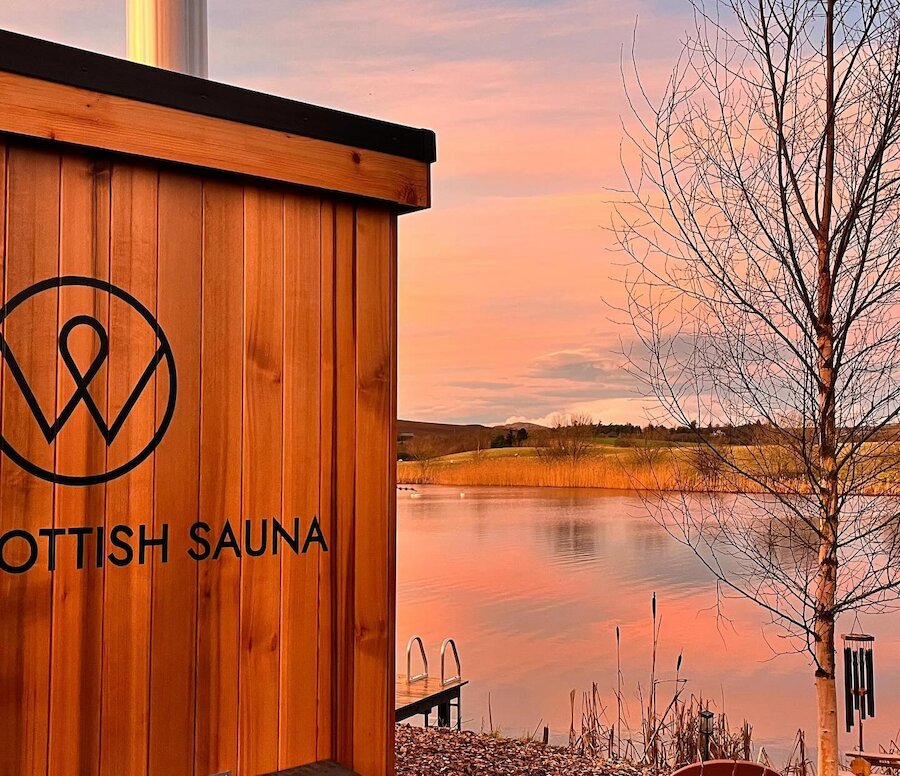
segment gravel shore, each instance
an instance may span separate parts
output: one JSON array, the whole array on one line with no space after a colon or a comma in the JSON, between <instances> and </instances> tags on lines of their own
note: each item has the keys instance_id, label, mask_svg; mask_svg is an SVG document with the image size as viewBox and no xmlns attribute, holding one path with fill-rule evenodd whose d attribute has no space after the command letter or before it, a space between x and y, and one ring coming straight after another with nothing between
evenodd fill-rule
<instances>
[{"instance_id":1,"label":"gravel shore","mask_svg":"<svg viewBox=\"0 0 900 776\"><path fill-rule=\"evenodd\" d=\"M645 776L642 769L629 765L613 763L597 763L562 748L490 736L466 731L460 732L435 728L423 729L400 725L396 731L396 776Z\"/></svg>"}]
</instances>

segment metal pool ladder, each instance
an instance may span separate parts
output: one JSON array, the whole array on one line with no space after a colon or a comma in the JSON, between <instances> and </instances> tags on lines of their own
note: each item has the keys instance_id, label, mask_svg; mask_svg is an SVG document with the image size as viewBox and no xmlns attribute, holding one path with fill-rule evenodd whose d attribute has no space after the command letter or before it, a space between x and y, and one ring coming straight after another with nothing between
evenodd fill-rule
<instances>
[{"instance_id":1,"label":"metal pool ladder","mask_svg":"<svg viewBox=\"0 0 900 776\"><path fill-rule=\"evenodd\" d=\"M428 678L428 663L427 656L422 639L418 636L412 636L407 643L407 679L408 683L419 681ZM411 669L412 647L414 643L418 644L419 649L424 669L424 673L413 675Z\"/></svg>"},{"instance_id":2,"label":"metal pool ladder","mask_svg":"<svg viewBox=\"0 0 900 776\"><path fill-rule=\"evenodd\" d=\"M458 651L454 639L448 638L443 641L441 648L441 685L445 686L461 680L461 666ZM445 664L446 650L447 646L451 646L456 666L456 674L449 679L445 679Z\"/></svg>"}]
</instances>

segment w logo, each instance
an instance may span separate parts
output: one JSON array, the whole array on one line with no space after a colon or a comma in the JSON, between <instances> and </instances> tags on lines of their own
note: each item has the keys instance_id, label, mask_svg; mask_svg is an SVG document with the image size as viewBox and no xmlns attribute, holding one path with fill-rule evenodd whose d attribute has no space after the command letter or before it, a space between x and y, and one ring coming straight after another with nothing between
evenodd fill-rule
<instances>
[{"instance_id":1,"label":"w logo","mask_svg":"<svg viewBox=\"0 0 900 776\"><path fill-rule=\"evenodd\" d=\"M53 471L21 454L5 428L0 436L0 449L21 467L36 477L60 484L82 486L105 482L121 476L135 468L153 452L164 436L174 413L177 389L174 356L165 334L152 314L144 305L124 290L104 281L89 277L65 276L45 280L33 285L14 296L0 311L0 356L13 380L5 379L4 392L14 388L19 391L33 419L48 445L55 442L79 407L83 405L107 447L113 445L136 405L159 370L164 369L168 376L165 409L151 437L122 464L104 471L88 472ZM108 419L95 400L91 388L104 366L109 370L110 345L108 332L100 320L88 314L74 315L63 323L54 339L57 351L57 368L66 370L75 389L66 400L60 395L56 417L48 417L10 341L7 330L8 321L16 309L43 294L52 293L60 296L73 287L92 289L109 295L110 305L115 300L126 305L124 315L137 316L132 323L146 328L145 335L154 341L155 351L147 362L120 409ZM73 353L72 336L85 331L91 333L97 351L86 365L79 365ZM32 381L37 377L46 380L46 375L32 375Z\"/></svg>"}]
</instances>

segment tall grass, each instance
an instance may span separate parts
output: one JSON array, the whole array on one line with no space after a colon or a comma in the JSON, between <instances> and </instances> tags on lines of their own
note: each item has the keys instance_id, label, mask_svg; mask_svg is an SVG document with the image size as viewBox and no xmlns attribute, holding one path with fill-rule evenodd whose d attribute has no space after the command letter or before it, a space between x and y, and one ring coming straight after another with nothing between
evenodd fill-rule
<instances>
[{"instance_id":1,"label":"tall grass","mask_svg":"<svg viewBox=\"0 0 900 776\"><path fill-rule=\"evenodd\" d=\"M704 756L707 743L701 723L701 713L710 706L702 697L685 695L687 680L681 676L682 654L678 656L673 673L661 672L657 662L661 621L654 592L651 602L652 624L650 649L651 655L649 681L645 687L637 686L640 714L639 725L632 725L627 714L627 704L622 695L622 676L617 657L616 698L615 708L604 703L597 684L582 694L580 730L576 729L576 691L571 691L570 698L572 714L569 738L570 748L598 759L623 760L651 767L655 771L672 769L699 760ZM749 760L752 754L752 727L745 721L736 729L731 727L725 714L721 711L715 715L708 743L710 758L738 759ZM616 628L617 656L620 647L620 631ZM671 687L671 694L662 691Z\"/></svg>"},{"instance_id":2,"label":"tall grass","mask_svg":"<svg viewBox=\"0 0 900 776\"><path fill-rule=\"evenodd\" d=\"M662 453L657 460L648 460L630 450L613 450L607 452L590 455L575 462L564 460L549 460L536 456L519 456L452 458L421 462L415 461L398 463L398 482L408 484L480 485L606 488L624 490L710 490L709 484L692 470L685 456L676 451Z\"/></svg>"},{"instance_id":3,"label":"tall grass","mask_svg":"<svg viewBox=\"0 0 900 776\"><path fill-rule=\"evenodd\" d=\"M733 466L725 464L705 448L696 446L615 448L598 446L577 460L546 457L525 449L513 454L497 455L474 453L398 463L398 482L406 484L419 484L558 487L578 487L623 490L742 493L761 492L769 488L792 494L809 492L809 481L792 473L781 472L774 476L768 464L769 450L765 447L732 446L725 452L739 469L753 474L753 478L737 475ZM900 495L900 452L896 466L887 466L867 487L867 494Z\"/></svg>"},{"instance_id":4,"label":"tall grass","mask_svg":"<svg viewBox=\"0 0 900 776\"><path fill-rule=\"evenodd\" d=\"M619 760L643 766L652 773L666 772L703 759L707 751L710 759L750 760L754 758L751 725L745 720L739 725L733 726L722 709L714 711L709 736L703 730L701 712L715 709L715 704L699 695L686 693L688 681L682 675L682 654L678 658L672 671L661 669L657 662L661 618L657 610L655 593L651 602L652 617L650 674L648 684L636 686L640 719L632 721L629 717L627 703L622 693L622 673L617 661L617 675L614 688L615 702L606 704L597 683L581 694L580 710L577 706L575 689L570 692L571 716L569 743L571 749L599 760ZM798 730L797 743L783 767L769 763L764 750L759 750L759 758L786 776L808 776L808 762L803 733ZM616 628L616 647L618 656L621 633Z\"/></svg>"}]
</instances>

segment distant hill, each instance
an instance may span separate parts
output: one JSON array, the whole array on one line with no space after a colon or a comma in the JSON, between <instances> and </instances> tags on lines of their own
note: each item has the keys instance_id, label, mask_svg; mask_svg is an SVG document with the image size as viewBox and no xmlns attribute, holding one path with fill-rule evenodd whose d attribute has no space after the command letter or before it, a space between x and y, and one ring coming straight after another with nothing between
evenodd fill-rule
<instances>
[{"instance_id":1,"label":"distant hill","mask_svg":"<svg viewBox=\"0 0 900 776\"><path fill-rule=\"evenodd\" d=\"M518 423L505 425L491 426L476 424L452 424L405 420L401 419L397 421L398 437L402 440L400 452L415 456L434 457L472 450L489 448L493 438L509 429L517 430L524 427L531 435L534 431L544 430L543 426L531 423Z\"/></svg>"},{"instance_id":2,"label":"distant hill","mask_svg":"<svg viewBox=\"0 0 900 776\"><path fill-rule=\"evenodd\" d=\"M489 430L487 426L475 424L463 425L405 420L399 419L397 423L398 434L412 434L419 437L424 435L445 437L473 433L481 433Z\"/></svg>"},{"instance_id":3,"label":"distant hill","mask_svg":"<svg viewBox=\"0 0 900 776\"><path fill-rule=\"evenodd\" d=\"M409 433L421 435L446 436L455 436L461 434L465 434L489 432L495 435L510 428L515 429L524 428L530 431L546 429L538 424L525 422L490 426L475 424L451 424L398 419L397 424L399 434Z\"/></svg>"}]
</instances>

